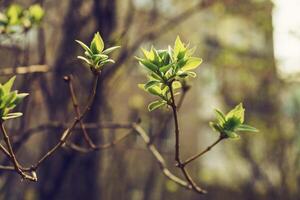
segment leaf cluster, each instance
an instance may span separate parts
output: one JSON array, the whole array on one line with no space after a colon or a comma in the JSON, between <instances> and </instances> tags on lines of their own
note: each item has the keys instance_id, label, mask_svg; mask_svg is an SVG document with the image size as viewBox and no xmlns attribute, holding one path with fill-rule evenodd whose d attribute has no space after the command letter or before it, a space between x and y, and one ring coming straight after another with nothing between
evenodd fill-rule
<instances>
[{"instance_id":1,"label":"leaf cluster","mask_svg":"<svg viewBox=\"0 0 300 200\"><path fill-rule=\"evenodd\" d=\"M241 103L236 106L236 107L226 114L226 115L219 110L215 108L216 118L216 122L210 122L210 126L216 131L220 133L222 138L239 138L238 132L258 132L258 130L250 125L244 124L244 116L245 110L243 107L242 103Z\"/></svg>"},{"instance_id":2,"label":"leaf cluster","mask_svg":"<svg viewBox=\"0 0 300 200\"><path fill-rule=\"evenodd\" d=\"M189 45L185 45L181 40L178 35L173 48L169 46L168 49L158 50L153 47L148 51L142 48L144 58L136 57L140 64L147 69L149 73L148 75L149 79L147 83L143 84L138 84L140 88L151 94L159 97L160 99L150 103L148 107L149 111L154 110L170 103L171 93L170 89L172 89L175 95L178 94L175 90L181 88L182 85L181 82L188 77L196 77L196 73L192 71L198 67L202 63L202 59L197 57L193 57L194 51L195 53L195 48L189 48Z\"/></svg>"},{"instance_id":3,"label":"leaf cluster","mask_svg":"<svg viewBox=\"0 0 300 200\"><path fill-rule=\"evenodd\" d=\"M22 113L18 112L12 113L11 112L27 95L28 97L28 93L18 93L18 91L17 90L11 91L11 89L15 80L16 77L14 75L13 77L9 79L6 83L2 84L0 84L0 119L3 121L10 119L15 118L22 116Z\"/></svg>"},{"instance_id":4,"label":"leaf cluster","mask_svg":"<svg viewBox=\"0 0 300 200\"><path fill-rule=\"evenodd\" d=\"M22 5L16 4L11 4L4 12L0 12L0 33L8 33L6 34L25 31L31 28L32 26L40 24L40 23L44 16L44 11L42 7L38 4L34 4L32 5L26 9L21 6Z\"/></svg>"},{"instance_id":5,"label":"leaf cluster","mask_svg":"<svg viewBox=\"0 0 300 200\"><path fill-rule=\"evenodd\" d=\"M108 48L104 50L104 43L98 31L94 36L89 46L88 46L81 41L80 40L76 40L77 43L85 50L84 55L85 56L78 56L77 58L82 60L89 65L91 69L93 72L97 72L101 71L104 65L108 63L115 63L113 59L110 59L108 55L115 50L121 47L119 46L115 46Z\"/></svg>"}]
</instances>

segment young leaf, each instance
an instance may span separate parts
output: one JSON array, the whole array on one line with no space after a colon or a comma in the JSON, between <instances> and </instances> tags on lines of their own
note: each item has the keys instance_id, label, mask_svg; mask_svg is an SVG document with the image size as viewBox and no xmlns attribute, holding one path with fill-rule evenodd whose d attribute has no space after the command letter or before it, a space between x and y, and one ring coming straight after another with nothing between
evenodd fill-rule
<instances>
[{"instance_id":1,"label":"young leaf","mask_svg":"<svg viewBox=\"0 0 300 200\"><path fill-rule=\"evenodd\" d=\"M91 49L93 53L101 53L103 51L104 47L104 43L101 37L99 32L97 32L94 36L94 37L91 43L90 49Z\"/></svg>"},{"instance_id":2,"label":"young leaf","mask_svg":"<svg viewBox=\"0 0 300 200\"><path fill-rule=\"evenodd\" d=\"M228 120L230 118L234 117L238 119L239 119L241 124L244 122L244 113L245 109L243 107L242 103L239 104L232 110L226 115L226 120Z\"/></svg>"},{"instance_id":3,"label":"young leaf","mask_svg":"<svg viewBox=\"0 0 300 200\"><path fill-rule=\"evenodd\" d=\"M191 59L190 57L186 63L182 68L183 71L192 70L196 68L202 63L202 59L201 58L193 57Z\"/></svg>"},{"instance_id":4,"label":"young leaf","mask_svg":"<svg viewBox=\"0 0 300 200\"><path fill-rule=\"evenodd\" d=\"M232 139L238 139L241 137L239 135L232 131L224 131L226 135L227 136Z\"/></svg>"},{"instance_id":5,"label":"young leaf","mask_svg":"<svg viewBox=\"0 0 300 200\"><path fill-rule=\"evenodd\" d=\"M113 46L115 47L111 47L107 49L102 52L104 54L108 54L121 47L119 46Z\"/></svg>"},{"instance_id":6,"label":"young leaf","mask_svg":"<svg viewBox=\"0 0 300 200\"><path fill-rule=\"evenodd\" d=\"M152 111L161 107L165 105L167 103L164 101L158 100L156 101L155 101L149 104L148 106L148 110L151 111Z\"/></svg>"},{"instance_id":7,"label":"young leaf","mask_svg":"<svg viewBox=\"0 0 300 200\"><path fill-rule=\"evenodd\" d=\"M9 113L5 116L2 117L3 120L14 119L12 118L17 118L23 115L21 112L18 112L14 113Z\"/></svg>"},{"instance_id":8,"label":"young leaf","mask_svg":"<svg viewBox=\"0 0 300 200\"><path fill-rule=\"evenodd\" d=\"M162 91L159 87L155 86L153 87L151 87L147 89L147 91L154 95L160 96L164 95L162 93Z\"/></svg>"},{"instance_id":9,"label":"young leaf","mask_svg":"<svg viewBox=\"0 0 300 200\"><path fill-rule=\"evenodd\" d=\"M28 9L28 10L31 16L35 22L40 22L44 15L44 11L42 7L38 4L35 4L31 6Z\"/></svg>"},{"instance_id":10,"label":"young leaf","mask_svg":"<svg viewBox=\"0 0 300 200\"><path fill-rule=\"evenodd\" d=\"M179 36L178 35L175 41L174 50L174 60L177 60L178 58L178 54L179 56L180 52L184 52L186 49Z\"/></svg>"},{"instance_id":11,"label":"young leaf","mask_svg":"<svg viewBox=\"0 0 300 200\"><path fill-rule=\"evenodd\" d=\"M196 73L191 71L187 71L187 75L193 78L194 78L198 75Z\"/></svg>"},{"instance_id":12,"label":"young leaf","mask_svg":"<svg viewBox=\"0 0 300 200\"><path fill-rule=\"evenodd\" d=\"M92 65L92 63L86 58L82 56L77 56L77 58L82 60L86 62L87 64Z\"/></svg>"},{"instance_id":13,"label":"young leaf","mask_svg":"<svg viewBox=\"0 0 300 200\"><path fill-rule=\"evenodd\" d=\"M242 131L247 132L259 132L259 130L251 126L244 124L242 124L236 128L236 131L241 131L244 132Z\"/></svg>"},{"instance_id":14,"label":"young leaf","mask_svg":"<svg viewBox=\"0 0 300 200\"><path fill-rule=\"evenodd\" d=\"M146 90L155 85L159 84L160 82L153 80L148 82L147 82L144 87Z\"/></svg>"},{"instance_id":15,"label":"young leaf","mask_svg":"<svg viewBox=\"0 0 300 200\"><path fill-rule=\"evenodd\" d=\"M89 47L85 44L79 40L75 40L79 45L91 55L93 54Z\"/></svg>"},{"instance_id":16,"label":"young leaf","mask_svg":"<svg viewBox=\"0 0 300 200\"><path fill-rule=\"evenodd\" d=\"M18 94L17 95L17 96L14 102L17 106L25 97L29 95L28 93L20 93Z\"/></svg>"},{"instance_id":17,"label":"young leaf","mask_svg":"<svg viewBox=\"0 0 300 200\"><path fill-rule=\"evenodd\" d=\"M181 82L178 81L174 81L172 84L172 86L173 90L174 90L178 89L182 87Z\"/></svg>"},{"instance_id":18,"label":"young leaf","mask_svg":"<svg viewBox=\"0 0 300 200\"><path fill-rule=\"evenodd\" d=\"M223 113L224 112L219 111L221 110L216 109L214 110L216 114L216 118L217 118L219 124L223 125L225 122L226 121L225 116Z\"/></svg>"},{"instance_id":19,"label":"young leaf","mask_svg":"<svg viewBox=\"0 0 300 200\"><path fill-rule=\"evenodd\" d=\"M142 65L149 69L150 70L156 73L157 73L157 71L158 67L156 65L145 59L142 59L138 58L138 59Z\"/></svg>"},{"instance_id":20,"label":"young leaf","mask_svg":"<svg viewBox=\"0 0 300 200\"><path fill-rule=\"evenodd\" d=\"M7 17L9 18L9 24L11 25L15 25L20 23L20 18L19 18L22 13L22 9L23 10L21 6L17 4L14 4L10 5L6 12Z\"/></svg>"},{"instance_id":21,"label":"young leaf","mask_svg":"<svg viewBox=\"0 0 300 200\"><path fill-rule=\"evenodd\" d=\"M3 87L4 93L6 93L10 92L13 84L16 78L16 76L11 77L4 85L3 83Z\"/></svg>"}]
</instances>

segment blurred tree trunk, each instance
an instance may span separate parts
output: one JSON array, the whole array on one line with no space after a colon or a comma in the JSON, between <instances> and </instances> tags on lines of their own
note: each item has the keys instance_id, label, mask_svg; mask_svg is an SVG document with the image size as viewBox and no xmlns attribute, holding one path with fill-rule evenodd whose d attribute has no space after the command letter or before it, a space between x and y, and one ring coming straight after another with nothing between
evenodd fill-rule
<instances>
[{"instance_id":1,"label":"blurred tree trunk","mask_svg":"<svg viewBox=\"0 0 300 200\"><path fill-rule=\"evenodd\" d=\"M40 176L39 192L39 199L99 199L101 192L98 181L99 167L99 153L94 153L86 154L81 156L76 152L59 150L59 152L45 163L39 172ZM49 114L50 121L65 121L66 117L66 113L73 113L73 110L68 110L70 102L68 89L62 79L63 76L77 69L70 64L70 60L74 60L74 55L76 55L76 45L74 41L80 34L80 30L85 29L85 23L80 23L81 18L78 14L81 6L85 1L77 0L71 0L68 6L67 13L64 19L62 38L59 48L59 52L58 56L55 60L54 68L54 73L51 81L52 97L48 101L49 110L51 111ZM111 1L94 1L94 7L93 14L97 22L96 31L100 29L101 33L106 41L114 27L111 22L114 21L114 16L115 4ZM85 122L97 122L99 118L102 96L100 92L96 97L95 101L89 114L86 118ZM55 142L57 142L58 138L53 139L53 135L49 134L44 146L49 147ZM72 134L81 136L81 132L75 132ZM59 133L63 130L54 130L55 133ZM62 91L57 94L56 88ZM101 82L101 80L98 86L98 92Z\"/></svg>"}]
</instances>

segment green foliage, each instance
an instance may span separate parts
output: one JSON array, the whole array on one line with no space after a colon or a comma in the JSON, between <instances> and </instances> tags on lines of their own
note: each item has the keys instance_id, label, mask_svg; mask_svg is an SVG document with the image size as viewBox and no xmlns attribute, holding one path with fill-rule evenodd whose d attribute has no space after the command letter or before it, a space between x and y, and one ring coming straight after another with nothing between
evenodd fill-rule
<instances>
[{"instance_id":1,"label":"green foliage","mask_svg":"<svg viewBox=\"0 0 300 200\"><path fill-rule=\"evenodd\" d=\"M144 56L144 58L136 57L140 64L148 70L149 81L144 84L139 84L139 87L147 92L160 98L160 100L150 103L148 107L149 111L154 110L170 103L171 96L170 87L176 95L175 90L181 88L181 82L188 77L196 77L196 73L192 71L198 67L201 63L202 59L197 57L193 57L194 52L196 48L189 48L189 46L184 44L180 39L178 35L175 42L173 49L169 45L168 49L158 50L153 47L148 51L142 48L142 52Z\"/></svg>"},{"instance_id":2,"label":"green foliage","mask_svg":"<svg viewBox=\"0 0 300 200\"><path fill-rule=\"evenodd\" d=\"M35 4L31 5L28 9L24 9L21 5L17 4L11 4L4 12L0 12L0 33L4 33L8 34L25 31L29 29L33 26L39 24L43 18L44 14L44 10L43 9L39 4Z\"/></svg>"},{"instance_id":3,"label":"green foliage","mask_svg":"<svg viewBox=\"0 0 300 200\"><path fill-rule=\"evenodd\" d=\"M251 126L244 124L244 114L245 110L243 107L242 103L238 105L227 114L225 115L220 111L216 109L215 108L216 118L217 122L210 122L210 126L216 131L220 133L222 137L227 138L239 138L239 136L236 132L257 132L259 131L255 128Z\"/></svg>"},{"instance_id":4,"label":"green foliage","mask_svg":"<svg viewBox=\"0 0 300 200\"><path fill-rule=\"evenodd\" d=\"M94 37L89 47L81 41L77 40L76 41L85 51L83 56L78 56L77 58L82 60L89 65L92 71L97 73L102 70L103 66L108 63L114 63L114 60L109 58L108 54L121 47L119 46L114 46L104 50L104 43L98 31L94 36Z\"/></svg>"},{"instance_id":5,"label":"green foliage","mask_svg":"<svg viewBox=\"0 0 300 200\"><path fill-rule=\"evenodd\" d=\"M20 112L10 113L11 109L12 110L27 96L28 96L28 93L18 93L18 90L12 91L11 90L12 87L16 77L14 75L13 77L3 84L0 84L0 116L1 120L5 121L6 120L19 117L23 115Z\"/></svg>"}]
</instances>

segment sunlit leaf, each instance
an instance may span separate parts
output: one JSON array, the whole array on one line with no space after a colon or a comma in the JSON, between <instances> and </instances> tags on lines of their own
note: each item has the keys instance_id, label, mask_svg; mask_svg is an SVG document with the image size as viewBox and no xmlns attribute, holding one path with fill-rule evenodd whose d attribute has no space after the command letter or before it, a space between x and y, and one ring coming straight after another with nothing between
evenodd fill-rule
<instances>
[{"instance_id":1,"label":"sunlit leaf","mask_svg":"<svg viewBox=\"0 0 300 200\"><path fill-rule=\"evenodd\" d=\"M148 110L151 111L152 111L161 107L167 104L166 103L165 101L157 100L158 101L151 102L148 106Z\"/></svg>"},{"instance_id":2,"label":"sunlit leaf","mask_svg":"<svg viewBox=\"0 0 300 200\"><path fill-rule=\"evenodd\" d=\"M92 52L88 46L79 40L75 40L79 45L91 55L92 55Z\"/></svg>"},{"instance_id":3,"label":"sunlit leaf","mask_svg":"<svg viewBox=\"0 0 300 200\"><path fill-rule=\"evenodd\" d=\"M201 58L193 57L191 59L190 57L186 63L182 68L183 71L192 70L196 68L202 63L202 59Z\"/></svg>"},{"instance_id":4,"label":"sunlit leaf","mask_svg":"<svg viewBox=\"0 0 300 200\"><path fill-rule=\"evenodd\" d=\"M31 6L28 9L28 10L31 16L35 22L40 22L44 15L44 11L42 7L38 4L35 4Z\"/></svg>"},{"instance_id":5,"label":"sunlit leaf","mask_svg":"<svg viewBox=\"0 0 300 200\"><path fill-rule=\"evenodd\" d=\"M4 85L3 83L3 87L4 93L6 93L10 92L14 82L16 78L16 76L11 77Z\"/></svg>"},{"instance_id":6,"label":"sunlit leaf","mask_svg":"<svg viewBox=\"0 0 300 200\"><path fill-rule=\"evenodd\" d=\"M20 18L19 18L22 13L22 9L23 10L21 6L17 4L11 4L8 8L6 12L6 14L9 19L9 24L11 25L15 25L19 23L20 23Z\"/></svg>"},{"instance_id":7,"label":"sunlit leaf","mask_svg":"<svg viewBox=\"0 0 300 200\"><path fill-rule=\"evenodd\" d=\"M244 115L245 109L243 107L242 103L239 104L232 110L226 115L226 120L228 120L230 118L234 117L240 120L241 123L245 122L244 121Z\"/></svg>"},{"instance_id":8,"label":"sunlit leaf","mask_svg":"<svg viewBox=\"0 0 300 200\"><path fill-rule=\"evenodd\" d=\"M2 117L3 120L5 120L21 117L23 114L21 112L17 112L15 113L9 113L5 116Z\"/></svg>"},{"instance_id":9,"label":"sunlit leaf","mask_svg":"<svg viewBox=\"0 0 300 200\"><path fill-rule=\"evenodd\" d=\"M104 43L101 37L99 32L97 32L94 36L94 37L91 43L90 48L93 53L101 53L103 51L104 47Z\"/></svg>"},{"instance_id":10,"label":"sunlit leaf","mask_svg":"<svg viewBox=\"0 0 300 200\"><path fill-rule=\"evenodd\" d=\"M114 46L109 48L108 48L101 53L106 54L108 54L114 51L115 50L120 48L120 46Z\"/></svg>"},{"instance_id":11,"label":"sunlit leaf","mask_svg":"<svg viewBox=\"0 0 300 200\"><path fill-rule=\"evenodd\" d=\"M243 124L241 125L236 128L236 131L241 131L244 132L242 131L247 132L259 132L259 130L249 125Z\"/></svg>"}]
</instances>

